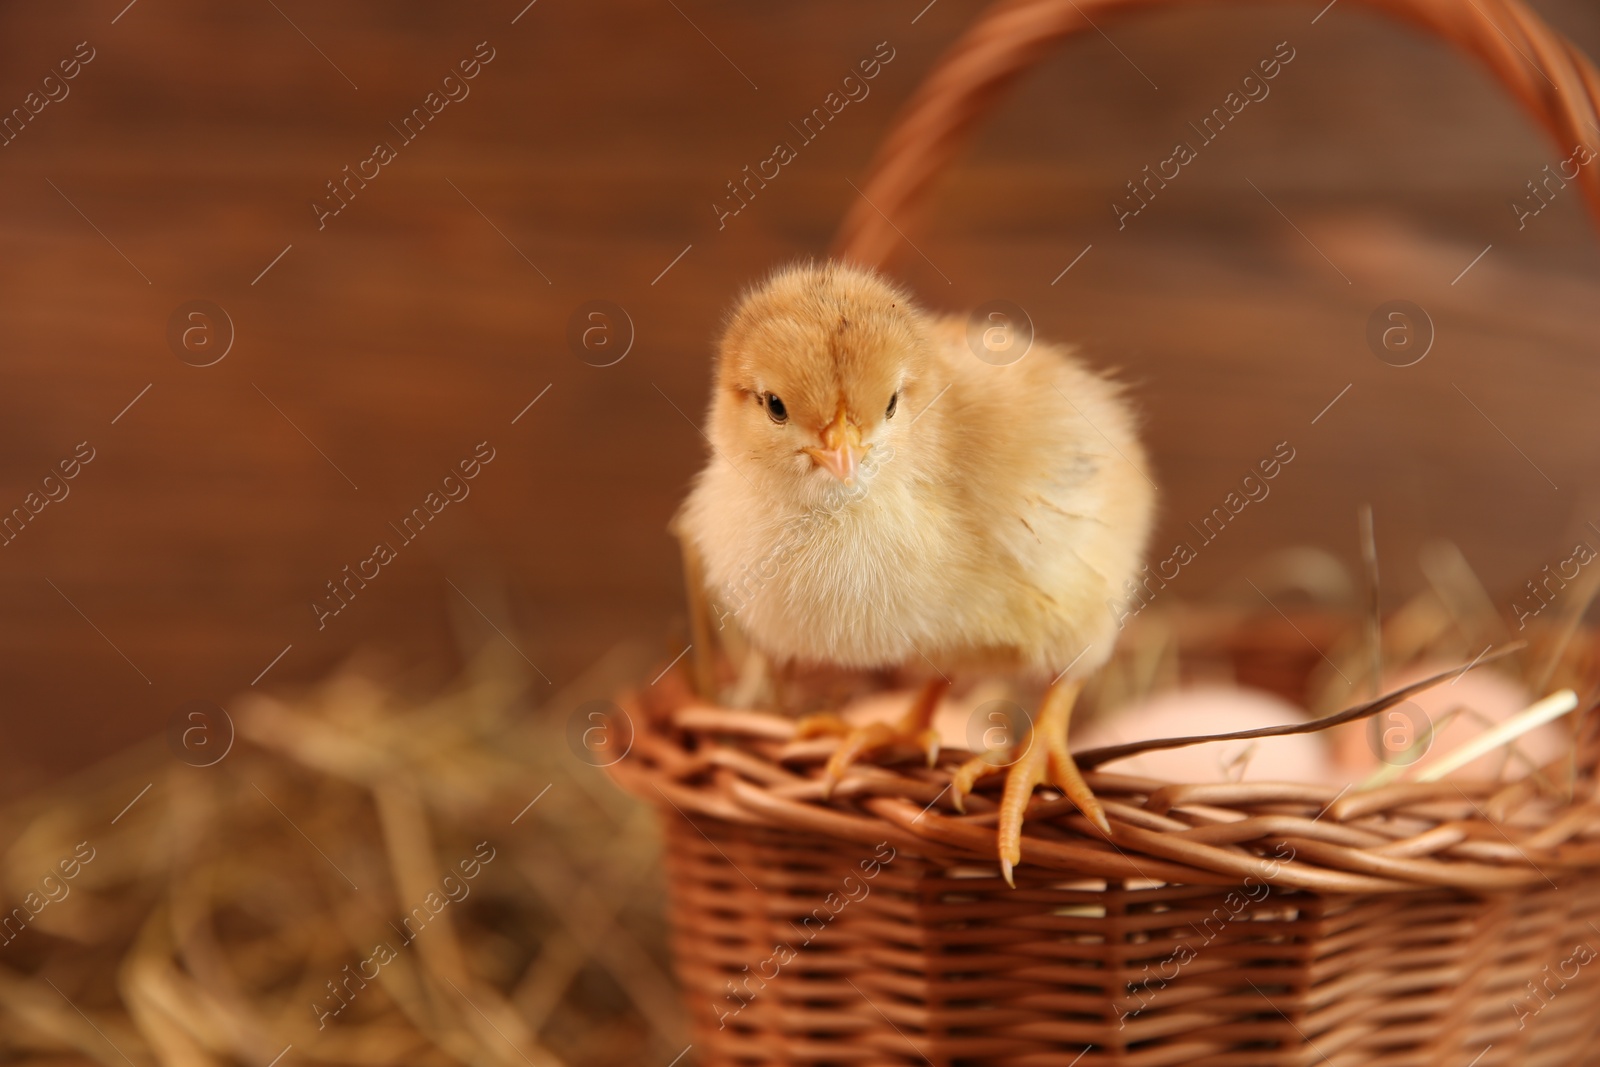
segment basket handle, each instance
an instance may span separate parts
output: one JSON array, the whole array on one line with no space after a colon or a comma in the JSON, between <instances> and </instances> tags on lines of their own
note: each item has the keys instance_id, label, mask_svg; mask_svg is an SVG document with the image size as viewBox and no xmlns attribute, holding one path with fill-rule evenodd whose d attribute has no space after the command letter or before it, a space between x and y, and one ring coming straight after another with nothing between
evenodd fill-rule
<instances>
[{"instance_id":1,"label":"basket handle","mask_svg":"<svg viewBox=\"0 0 1600 1067\"><path fill-rule=\"evenodd\" d=\"M1041 61L1059 41L1094 27L1099 21L1161 4L1198 5L1216 0L1002 0L988 8L944 55L903 110L869 166L868 175L834 239L833 256L881 268L899 248L937 176L956 155L979 122L1022 74ZM1550 27L1520 0L1350 0L1419 26L1477 57L1567 152L1579 142L1592 146L1600 137L1600 72L1576 46ZM1595 220L1600 224L1600 164L1581 167L1576 180Z\"/></svg>"}]
</instances>

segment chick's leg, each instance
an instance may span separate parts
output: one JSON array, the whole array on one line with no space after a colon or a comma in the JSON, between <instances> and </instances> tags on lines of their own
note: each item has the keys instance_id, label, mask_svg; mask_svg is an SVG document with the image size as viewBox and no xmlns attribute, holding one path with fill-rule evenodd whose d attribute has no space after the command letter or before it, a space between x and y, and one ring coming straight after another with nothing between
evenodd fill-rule
<instances>
[{"instance_id":1,"label":"chick's leg","mask_svg":"<svg viewBox=\"0 0 1600 1067\"><path fill-rule=\"evenodd\" d=\"M830 795L849 767L863 757L900 743L910 743L927 753L929 767L936 761L940 747L938 733L930 725L939 703L951 684L947 679L939 679L925 684L898 723L873 723L854 728L837 716L829 713L806 716L798 724L796 736L800 738L833 735L841 737L841 742L826 764L823 778L825 795Z\"/></svg>"},{"instance_id":2,"label":"chick's leg","mask_svg":"<svg viewBox=\"0 0 1600 1067\"><path fill-rule=\"evenodd\" d=\"M1036 722L1022 754L1010 765L999 811L997 831L999 858L1006 881L1014 885L1012 871L1021 858L1021 831L1026 809L1035 786L1049 782L1061 790L1097 828L1109 836L1110 828L1102 807L1084 782L1067 744L1071 715L1083 683L1074 679L1052 684L1045 693ZM988 753L968 761L957 770L952 785L957 800L971 790L976 780L1001 768Z\"/></svg>"},{"instance_id":3,"label":"chick's leg","mask_svg":"<svg viewBox=\"0 0 1600 1067\"><path fill-rule=\"evenodd\" d=\"M1069 749L1068 739L1071 717L1083 683L1075 679L1052 686L1045 695L1036 729L1044 744L1051 780L1103 834L1110 835L1110 826L1102 806L1084 780Z\"/></svg>"},{"instance_id":4,"label":"chick's leg","mask_svg":"<svg viewBox=\"0 0 1600 1067\"><path fill-rule=\"evenodd\" d=\"M690 540L680 533L679 537L694 655L692 661L692 681L695 694L703 699L715 700L716 635L711 623L712 608L706 591L704 567L699 555Z\"/></svg>"}]
</instances>

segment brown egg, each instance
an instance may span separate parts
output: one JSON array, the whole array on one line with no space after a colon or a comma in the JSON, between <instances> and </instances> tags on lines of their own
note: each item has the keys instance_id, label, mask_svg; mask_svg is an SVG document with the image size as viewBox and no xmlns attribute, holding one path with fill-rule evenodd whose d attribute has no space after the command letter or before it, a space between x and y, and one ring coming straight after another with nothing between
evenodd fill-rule
<instances>
[{"instance_id":1,"label":"brown egg","mask_svg":"<svg viewBox=\"0 0 1600 1067\"><path fill-rule=\"evenodd\" d=\"M1351 780L1360 782L1387 765L1402 769L1398 777L1409 778L1436 759L1460 747L1491 726L1529 707L1534 698L1519 681L1492 669L1478 668L1450 682L1440 683L1363 723L1351 723L1330 732L1338 765ZM1517 778L1557 757L1568 745L1561 721L1535 729L1511 746L1486 755L1453 773L1452 778ZM1425 661L1383 676L1382 687L1386 692L1457 665L1438 661Z\"/></svg>"},{"instance_id":2,"label":"brown egg","mask_svg":"<svg viewBox=\"0 0 1600 1067\"><path fill-rule=\"evenodd\" d=\"M1203 686L1164 692L1123 708L1073 739L1074 751L1155 738L1232 732L1306 721L1306 712L1271 694L1260 690L1223 686ZM1330 782L1339 777L1323 737L1309 734L1211 743L1146 753L1103 765L1107 772L1149 777L1179 783L1255 781Z\"/></svg>"}]
</instances>

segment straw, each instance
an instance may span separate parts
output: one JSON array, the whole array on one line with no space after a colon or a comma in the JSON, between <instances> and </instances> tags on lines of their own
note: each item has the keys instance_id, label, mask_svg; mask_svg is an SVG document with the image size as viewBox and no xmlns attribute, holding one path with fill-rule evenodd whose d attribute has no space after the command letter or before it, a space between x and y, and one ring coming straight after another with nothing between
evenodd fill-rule
<instances>
[{"instance_id":1,"label":"straw","mask_svg":"<svg viewBox=\"0 0 1600 1067\"><path fill-rule=\"evenodd\" d=\"M1436 781L1504 745L1541 726L1573 711L1579 704L1578 695L1571 689L1565 689L1546 697L1474 738L1432 764L1415 778L1420 782Z\"/></svg>"},{"instance_id":2,"label":"straw","mask_svg":"<svg viewBox=\"0 0 1600 1067\"><path fill-rule=\"evenodd\" d=\"M1383 649L1379 568L1371 504L1365 503L1359 508L1358 519L1362 557L1367 584L1367 602L1366 637L1370 662L1370 697L1378 697L1382 692Z\"/></svg>"}]
</instances>

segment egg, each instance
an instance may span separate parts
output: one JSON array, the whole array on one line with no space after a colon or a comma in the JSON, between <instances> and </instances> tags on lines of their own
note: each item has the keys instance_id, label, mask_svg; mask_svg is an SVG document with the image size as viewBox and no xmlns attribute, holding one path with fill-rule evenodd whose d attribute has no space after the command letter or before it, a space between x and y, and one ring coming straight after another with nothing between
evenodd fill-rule
<instances>
[{"instance_id":1,"label":"egg","mask_svg":"<svg viewBox=\"0 0 1600 1067\"><path fill-rule=\"evenodd\" d=\"M1527 708L1535 699L1520 682L1491 668L1478 668L1451 681L1442 682L1416 694L1403 703L1377 714L1369 721L1347 724L1330 732L1336 760L1347 777L1358 782L1391 764L1404 772L1397 777L1410 778L1436 760L1458 748L1490 727ZM1508 760L1509 747L1488 753L1450 775L1468 779L1518 778L1554 759L1571 746L1562 719L1525 734L1514 743L1518 753ZM1381 688L1386 692L1460 665L1439 661L1424 661L1384 675Z\"/></svg>"},{"instance_id":2,"label":"egg","mask_svg":"<svg viewBox=\"0 0 1600 1067\"><path fill-rule=\"evenodd\" d=\"M1072 746L1075 751L1159 738L1224 733L1303 722L1310 718L1305 711L1266 691L1228 686L1208 685L1166 691L1110 712L1100 721L1073 735ZM1147 777L1182 784L1245 781L1330 782L1341 779L1325 740L1316 733L1210 743L1143 753L1101 766L1107 772Z\"/></svg>"}]
</instances>

